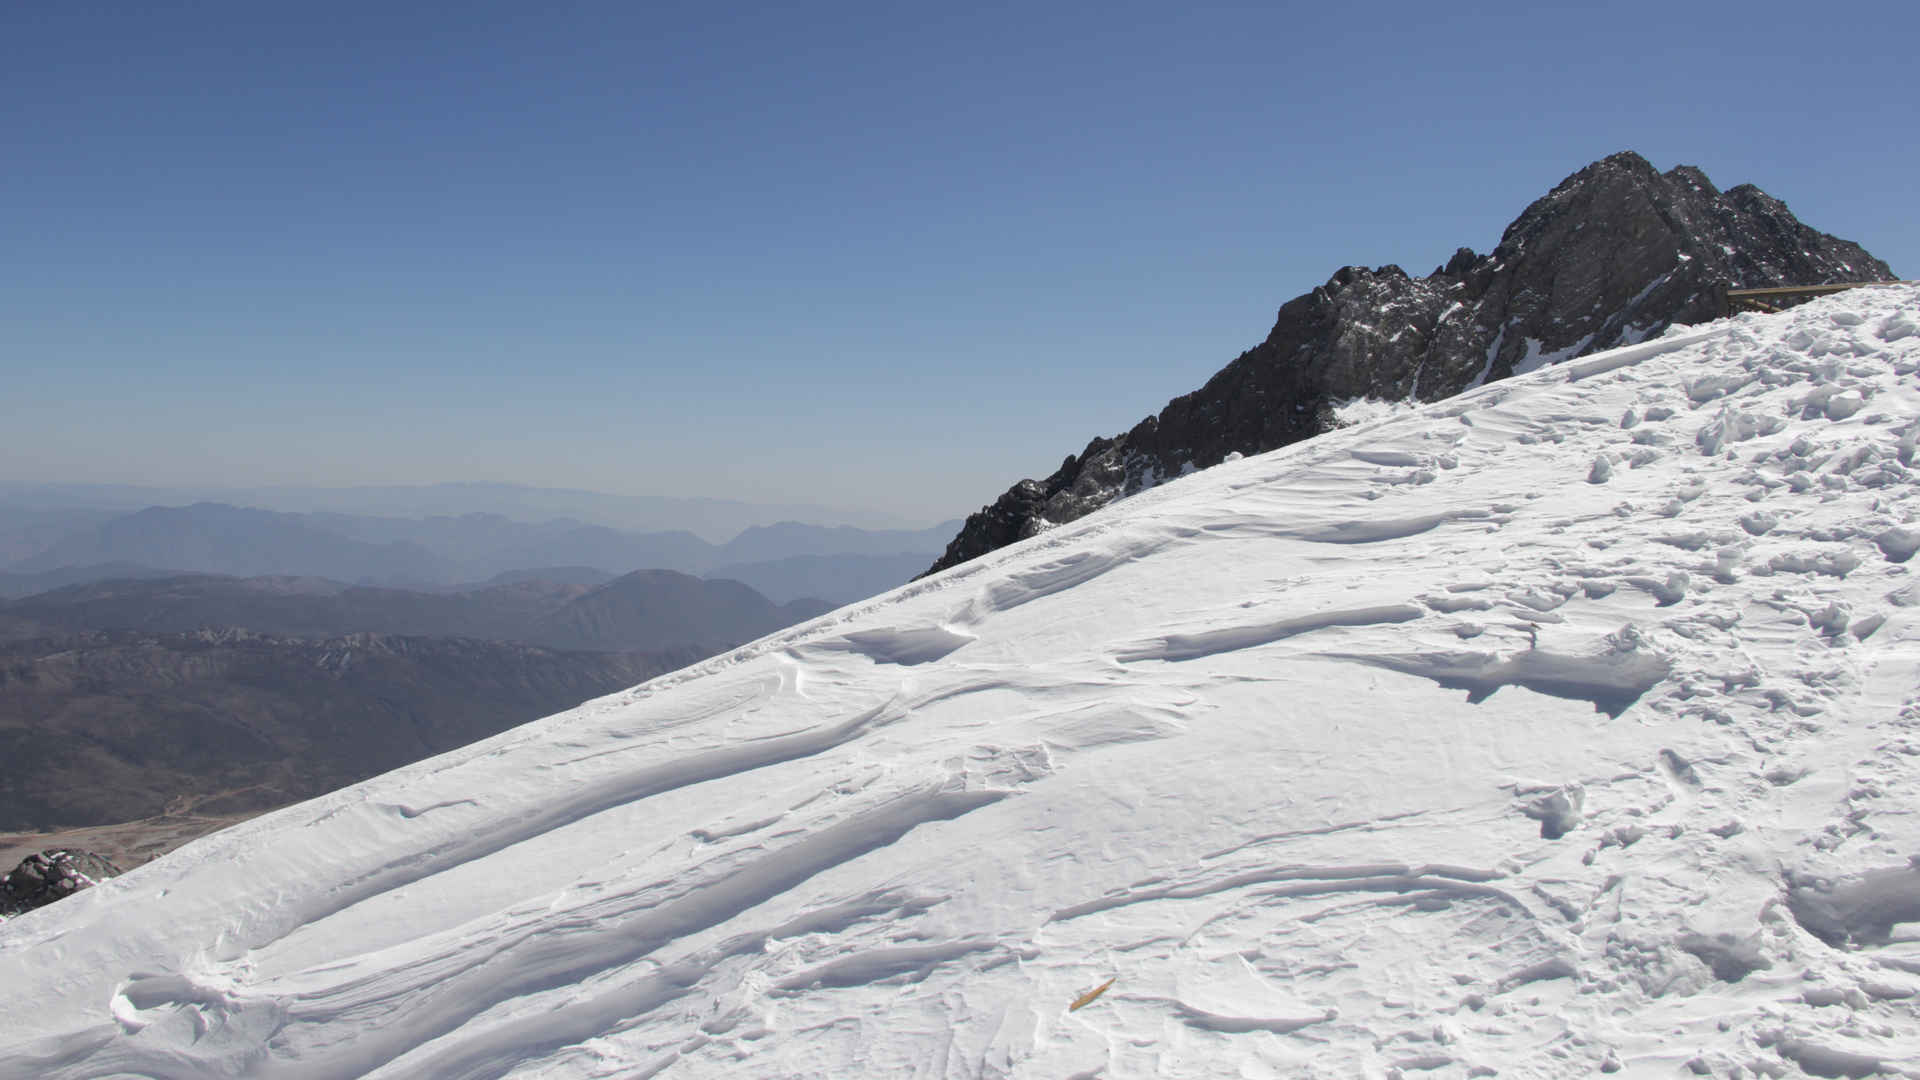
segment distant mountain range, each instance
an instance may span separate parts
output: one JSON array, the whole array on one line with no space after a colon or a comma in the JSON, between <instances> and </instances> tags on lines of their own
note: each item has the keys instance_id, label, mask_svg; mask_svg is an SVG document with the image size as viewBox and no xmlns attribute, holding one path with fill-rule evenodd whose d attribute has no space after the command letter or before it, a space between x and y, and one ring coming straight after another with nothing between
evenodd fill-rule
<instances>
[{"instance_id":1,"label":"distant mountain range","mask_svg":"<svg viewBox=\"0 0 1920 1080\"><path fill-rule=\"evenodd\" d=\"M95 631L0 644L0 832L103 824L171 814L217 815L255 812L293 802L461 745L680 667L702 655L699 649L681 648L648 653L563 652L504 642L362 633L335 637L290 637L236 630L181 632Z\"/></svg>"},{"instance_id":2,"label":"distant mountain range","mask_svg":"<svg viewBox=\"0 0 1920 1080\"><path fill-rule=\"evenodd\" d=\"M1095 438L1044 479L1025 479L968 519L929 572L944 569L1093 512L1116 499L1236 455L1258 454L1329 431L1338 424L1335 407L1355 399L1431 402L1516 373L1659 335L1670 326L1720 316L1722 288L1891 280L1892 270L1857 244L1819 232L1799 222L1783 203L1750 184L1720 192L1697 167L1681 166L1663 174L1638 155L1625 151L1580 169L1526 209L1486 256L1464 248L1426 277L1413 278L1396 266L1341 268L1326 284L1283 305L1267 338L1219 371L1200 389L1175 400L1122 435Z\"/></svg>"},{"instance_id":3,"label":"distant mountain range","mask_svg":"<svg viewBox=\"0 0 1920 1080\"><path fill-rule=\"evenodd\" d=\"M177 506L211 502L295 513L330 513L401 518L497 514L526 522L568 517L586 523L639 532L684 530L717 542L752 527L790 520L882 530L906 528L910 523L884 512L803 504L760 504L728 499L626 495L492 483L450 483L346 487L282 486L239 488L54 483L44 484L0 484L0 506L31 507L43 512L108 510L121 514L151 506Z\"/></svg>"},{"instance_id":4,"label":"distant mountain range","mask_svg":"<svg viewBox=\"0 0 1920 1080\"><path fill-rule=\"evenodd\" d=\"M449 564L417 544L404 542L368 543L311 525L301 516L203 502L189 507L151 507L70 533L35 555L12 565L15 572L44 572L66 567L120 563L175 570L240 575L300 574L354 581L364 580L422 582L444 580Z\"/></svg>"},{"instance_id":5,"label":"distant mountain range","mask_svg":"<svg viewBox=\"0 0 1920 1080\"><path fill-rule=\"evenodd\" d=\"M800 555L765 562L729 564L710 571L708 576L743 582L778 604L807 599L819 599L842 604L881 593L912 579L926 565L927 557L917 553L856 555Z\"/></svg>"},{"instance_id":6,"label":"distant mountain range","mask_svg":"<svg viewBox=\"0 0 1920 1080\"><path fill-rule=\"evenodd\" d=\"M640 569L661 569L719 577L751 577L755 585L784 603L810 596L836 606L897 585L941 548L957 521L922 530L873 530L783 522L747 528L724 544L713 544L689 531L631 532L568 518L527 524L498 514L403 518L330 513L289 513L213 503L177 507L155 506L107 517L99 511L14 511L0 515L0 550L29 551L0 572L0 596L19 596L78 582L190 572L241 577L272 576L316 577L365 585L441 587L485 581L533 567L567 566L597 570L611 577Z\"/></svg>"},{"instance_id":7,"label":"distant mountain range","mask_svg":"<svg viewBox=\"0 0 1920 1080\"><path fill-rule=\"evenodd\" d=\"M511 576L516 580L457 591L426 592L384 587L355 586L319 578L194 576L88 582L0 604L0 634L13 639L102 631L190 632L211 628L236 628L276 636L320 638L360 633L486 639L557 649L619 652L691 648L704 656L831 610L826 602L801 600L779 605L737 581L704 579L671 571L649 570L623 575L595 585L568 583L578 571L559 571L560 581L532 574Z\"/></svg>"},{"instance_id":8,"label":"distant mountain range","mask_svg":"<svg viewBox=\"0 0 1920 1080\"><path fill-rule=\"evenodd\" d=\"M877 530L776 521L751 524L720 544L687 529L640 532L571 517L526 523L498 513L393 518L328 510L297 513L200 501L186 506L0 506L0 814L0 831L91 826L153 818L177 840L230 816L272 808L387 770L645 680L904 582L937 551L956 521L928 530Z\"/></svg>"},{"instance_id":9,"label":"distant mountain range","mask_svg":"<svg viewBox=\"0 0 1920 1080\"><path fill-rule=\"evenodd\" d=\"M612 578L578 567L511 573L488 585L432 592L348 585L319 578L183 576L83 583L0 604L0 831L96 825L162 815L222 815L266 809L331 789L604 695L822 613L831 606L815 600L776 604L742 583L650 569Z\"/></svg>"},{"instance_id":10,"label":"distant mountain range","mask_svg":"<svg viewBox=\"0 0 1920 1080\"><path fill-rule=\"evenodd\" d=\"M40 507L11 505L0 501L0 568L33 556L75 532L122 515L126 511L101 508L75 509L52 509Z\"/></svg>"}]
</instances>

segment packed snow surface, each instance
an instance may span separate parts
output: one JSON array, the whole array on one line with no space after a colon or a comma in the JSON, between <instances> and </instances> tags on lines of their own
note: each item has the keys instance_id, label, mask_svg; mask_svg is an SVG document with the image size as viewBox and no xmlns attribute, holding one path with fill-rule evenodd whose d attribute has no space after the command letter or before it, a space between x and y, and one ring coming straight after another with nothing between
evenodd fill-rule
<instances>
[{"instance_id":1,"label":"packed snow surface","mask_svg":"<svg viewBox=\"0 0 1920 1080\"><path fill-rule=\"evenodd\" d=\"M1920 1075L1920 580L1912 572L1920 545L1920 290L1863 288L1777 316L1744 316L1567 363L1174 482L1017 546L623 693L202 840L120 879L0 927L0 1077L1446 1077Z\"/></svg>"}]
</instances>

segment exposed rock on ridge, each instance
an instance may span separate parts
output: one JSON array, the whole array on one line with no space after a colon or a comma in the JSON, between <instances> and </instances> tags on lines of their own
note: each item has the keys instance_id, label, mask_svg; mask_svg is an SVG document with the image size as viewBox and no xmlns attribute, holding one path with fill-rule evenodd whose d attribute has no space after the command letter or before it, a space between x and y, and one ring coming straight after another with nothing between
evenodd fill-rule
<instances>
[{"instance_id":1,"label":"exposed rock on ridge","mask_svg":"<svg viewBox=\"0 0 1920 1080\"><path fill-rule=\"evenodd\" d=\"M104 856L84 850L49 849L23 859L14 870L0 876L0 919L9 918L63 899L120 873L120 869Z\"/></svg>"},{"instance_id":2,"label":"exposed rock on ridge","mask_svg":"<svg viewBox=\"0 0 1920 1080\"><path fill-rule=\"evenodd\" d=\"M1891 269L1859 246L1799 223L1784 204L1749 184L1720 193L1697 167L1681 166L1662 174L1636 153L1622 152L1585 167L1526 209L1487 256L1463 248L1426 278L1412 278L1397 266L1342 268L1326 284L1283 305L1267 339L1226 366L1204 385L1115 438L1096 438L1044 480L1023 480L966 521L930 574L1080 517L1168 478L1219 463L1228 453L1256 454L1320 434L1333 426L1332 406L1356 398L1434 401L1509 375L1657 335L1671 325L1717 318L1722 288L1892 280Z\"/></svg>"}]
</instances>

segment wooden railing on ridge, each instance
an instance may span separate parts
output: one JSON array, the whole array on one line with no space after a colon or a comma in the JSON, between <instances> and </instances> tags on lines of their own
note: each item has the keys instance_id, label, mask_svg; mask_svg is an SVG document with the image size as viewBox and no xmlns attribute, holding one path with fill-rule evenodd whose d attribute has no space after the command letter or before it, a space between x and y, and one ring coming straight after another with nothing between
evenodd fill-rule
<instances>
[{"instance_id":1,"label":"wooden railing on ridge","mask_svg":"<svg viewBox=\"0 0 1920 1080\"><path fill-rule=\"evenodd\" d=\"M1723 287L1721 291L1721 308L1723 313L1731 314L1749 311L1772 313L1781 310L1784 305L1777 302L1797 297L1810 297L1864 287L1917 284L1915 281L1875 281L1801 286L1785 286L1743 289Z\"/></svg>"}]
</instances>

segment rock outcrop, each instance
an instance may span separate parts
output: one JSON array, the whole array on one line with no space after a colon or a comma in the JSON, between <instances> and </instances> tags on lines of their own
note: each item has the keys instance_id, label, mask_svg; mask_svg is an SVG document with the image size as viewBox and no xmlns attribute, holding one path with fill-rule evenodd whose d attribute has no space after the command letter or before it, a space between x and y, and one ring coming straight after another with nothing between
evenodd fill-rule
<instances>
[{"instance_id":1,"label":"rock outcrop","mask_svg":"<svg viewBox=\"0 0 1920 1080\"><path fill-rule=\"evenodd\" d=\"M74 849L49 849L23 859L14 870L0 876L0 918L11 917L65 898L123 872L108 859L92 852Z\"/></svg>"},{"instance_id":2,"label":"rock outcrop","mask_svg":"<svg viewBox=\"0 0 1920 1080\"><path fill-rule=\"evenodd\" d=\"M1114 500L1238 453L1261 453L1322 433L1334 425L1333 406L1354 399L1434 401L1509 375L1658 335L1673 324L1705 321L1721 314L1723 288L1892 280L1892 270L1858 245L1817 231L1799 222L1782 202L1747 184L1721 193L1699 169L1685 165L1662 174L1637 154L1625 151L1588 166L1566 179L1509 225L1494 252L1481 256L1464 247L1429 276L1414 279L1397 266L1342 268L1324 285L1283 305L1268 339L1231 362L1204 385L1115 438L1096 438L1044 480L1025 479L968 519L930 574L1088 514Z\"/></svg>"}]
</instances>

